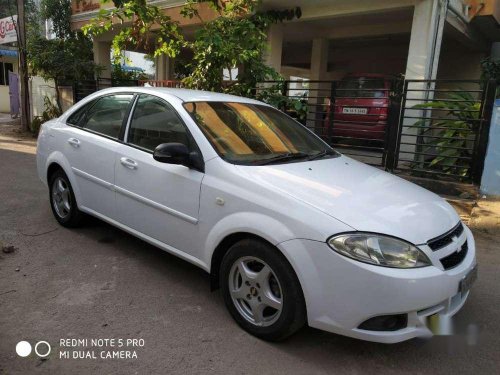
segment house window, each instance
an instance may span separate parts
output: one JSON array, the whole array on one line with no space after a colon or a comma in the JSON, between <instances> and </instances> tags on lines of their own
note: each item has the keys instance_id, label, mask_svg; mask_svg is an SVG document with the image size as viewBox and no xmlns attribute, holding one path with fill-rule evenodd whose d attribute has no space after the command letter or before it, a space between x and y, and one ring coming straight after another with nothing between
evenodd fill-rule
<instances>
[{"instance_id":1,"label":"house window","mask_svg":"<svg viewBox=\"0 0 500 375\"><path fill-rule=\"evenodd\" d=\"M9 71L13 71L13 65L12 63L8 63L0 62L0 85L9 85Z\"/></svg>"}]
</instances>

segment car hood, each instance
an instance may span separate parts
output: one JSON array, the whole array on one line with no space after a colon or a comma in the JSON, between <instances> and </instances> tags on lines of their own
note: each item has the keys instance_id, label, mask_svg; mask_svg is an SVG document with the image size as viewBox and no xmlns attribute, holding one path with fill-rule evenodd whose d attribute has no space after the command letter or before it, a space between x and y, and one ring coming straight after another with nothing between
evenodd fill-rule
<instances>
[{"instance_id":1,"label":"car hood","mask_svg":"<svg viewBox=\"0 0 500 375\"><path fill-rule=\"evenodd\" d=\"M308 204L355 229L361 231L382 233L398 237L416 244L421 244L452 229L460 219L456 212L445 200L433 193L398 177L344 156L307 162L288 163L275 165L239 167L254 181L280 191Z\"/></svg>"}]
</instances>

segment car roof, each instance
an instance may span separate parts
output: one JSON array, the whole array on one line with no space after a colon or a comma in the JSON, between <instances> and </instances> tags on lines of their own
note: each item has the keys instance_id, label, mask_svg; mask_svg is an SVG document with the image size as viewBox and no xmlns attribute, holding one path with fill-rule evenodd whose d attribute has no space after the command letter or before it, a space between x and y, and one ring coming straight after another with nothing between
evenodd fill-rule
<instances>
[{"instance_id":1,"label":"car roof","mask_svg":"<svg viewBox=\"0 0 500 375\"><path fill-rule=\"evenodd\" d=\"M257 104L266 104L264 103L253 99L221 93L198 90L179 88L149 87L140 87L115 87L99 91L99 93L105 94L103 93L121 92L125 91L130 92L137 92L155 94L157 95L162 94L168 94L176 97L184 102L201 101L212 101L235 102Z\"/></svg>"}]
</instances>

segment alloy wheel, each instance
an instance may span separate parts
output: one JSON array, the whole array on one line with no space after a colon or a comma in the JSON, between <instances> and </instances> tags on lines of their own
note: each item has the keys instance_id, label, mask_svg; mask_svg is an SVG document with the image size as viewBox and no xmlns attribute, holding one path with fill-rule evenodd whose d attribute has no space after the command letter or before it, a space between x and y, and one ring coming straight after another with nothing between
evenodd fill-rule
<instances>
[{"instance_id":1,"label":"alloy wheel","mask_svg":"<svg viewBox=\"0 0 500 375\"><path fill-rule=\"evenodd\" d=\"M63 219L67 217L70 213L71 209L71 196L70 189L67 182L61 177L58 177L54 179L52 187L52 203L55 210L58 216Z\"/></svg>"},{"instance_id":2,"label":"alloy wheel","mask_svg":"<svg viewBox=\"0 0 500 375\"><path fill-rule=\"evenodd\" d=\"M283 295L281 286L279 281L271 267L262 260L258 258L249 256L237 259L234 263L229 274L229 292L232 300L239 313L249 322L257 326L269 326L275 323L279 318L281 314L283 306Z\"/></svg>"}]
</instances>

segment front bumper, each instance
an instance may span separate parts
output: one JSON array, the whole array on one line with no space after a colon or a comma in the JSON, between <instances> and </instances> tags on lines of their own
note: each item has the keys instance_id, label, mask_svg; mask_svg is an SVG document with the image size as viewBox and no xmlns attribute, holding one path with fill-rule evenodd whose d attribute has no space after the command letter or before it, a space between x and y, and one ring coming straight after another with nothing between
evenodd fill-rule
<instances>
[{"instance_id":1,"label":"front bumper","mask_svg":"<svg viewBox=\"0 0 500 375\"><path fill-rule=\"evenodd\" d=\"M278 245L294 268L301 283L307 307L308 323L312 327L360 339L386 343L394 343L417 337L431 336L432 332L426 325L427 317L434 314L450 317L460 310L470 293L459 294L459 283L476 264L474 239L469 229L465 227L464 236L467 240L469 250L463 261L453 269L445 270L437 264L437 254L430 254L431 249L422 249L432 260L434 265L416 269L400 269L381 267L362 263L343 256L332 250L326 243L300 239L287 241ZM372 317L393 314L408 314L408 327L395 331L372 331L357 329L361 323Z\"/></svg>"}]
</instances>

